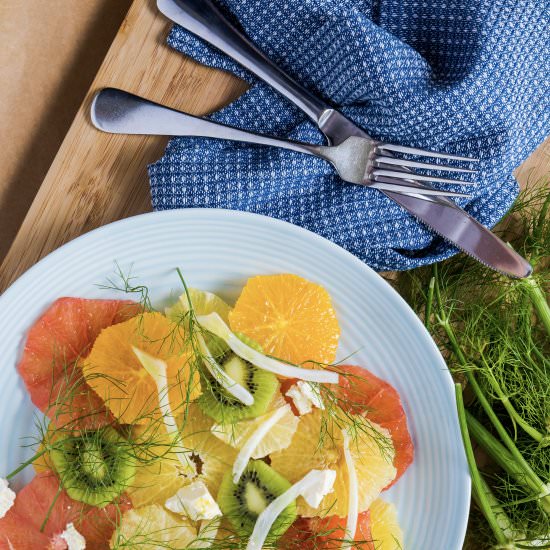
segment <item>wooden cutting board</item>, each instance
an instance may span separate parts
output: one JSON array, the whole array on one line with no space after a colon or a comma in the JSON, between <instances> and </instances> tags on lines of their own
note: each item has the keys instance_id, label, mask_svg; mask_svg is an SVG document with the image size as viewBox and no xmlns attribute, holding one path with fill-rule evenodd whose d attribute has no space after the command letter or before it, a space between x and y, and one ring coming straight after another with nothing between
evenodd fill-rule
<instances>
[{"instance_id":1,"label":"wooden cutting board","mask_svg":"<svg viewBox=\"0 0 550 550\"><path fill-rule=\"evenodd\" d=\"M68 241L90 230L113 221L151 210L146 165L161 157L167 138L111 135L97 131L89 121L89 108L92 97L100 89L107 86L119 87L175 108L202 115L217 109L235 99L246 90L246 84L230 75L203 67L167 47L164 43L171 24L156 10L156 0L135 0L130 9L9 251L0 268L0 292L42 257ZM518 178L523 185L529 180L536 181L550 173L550 138L532 156L517 172Z\"/></svg>"}]
</instances>

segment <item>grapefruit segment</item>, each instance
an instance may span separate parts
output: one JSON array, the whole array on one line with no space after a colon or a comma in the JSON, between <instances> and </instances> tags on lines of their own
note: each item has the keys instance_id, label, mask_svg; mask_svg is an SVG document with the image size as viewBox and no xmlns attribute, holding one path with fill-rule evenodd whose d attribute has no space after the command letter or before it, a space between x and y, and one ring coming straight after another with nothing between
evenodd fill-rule
<instances>
[{"instance_id":1,"label":"grapefruit segment","mask_svg":"<svg viewBox=\"0 0 550 550\"><path fill-rule=\"evenodd\" d=\"M113 424L115 420L110 411L105 407L102 399L92 390L83 377L80 364L72 370L70 375L63 374L54 385L51 391L51 400L46 413L52 420L53 427L67 431L76 428L80 430L96 429L109 424Z\"/></svg>"},{"instance_id":2,"label":"grapefruit segment","mask_svg":"<svg viewBox=\"0 0 550 550\"><path fill-rule=\"evenodd\" d=\"M357 543L352 546L346 536L345 530L346 524L346 518L341 518L337 516L333 516L306 518L302 517L295 521L279 543L279 548L287 550L339 550L344 547L353 550L375 550L370 529L370 512L366 511L359 514L357 528L354 539Z\"/></svg>"},{"instance_id":3,"label":"grapefruit segment","mask_svg":"<svg viewBox=\"0 0 550 550\"><path fill-rule=\"evenodd\" d=\"M69 522L73 522L77 530L86 538L86 550L105 550L109 548L108 542L113 533L120 514L131 507L129 500L124 497L102 509L94 508L72 500L64 490L60 490L59 479L51 472L45 471L40 473L18 493L14 505L0 521L0 549L10 548L8 541L18 550L34 550L50 548L66 548L59 536L65 529ZM39 531L44 523L43 532Z\"/></svg>"},{"instance_id":4,"label":"grapefruit segment","mask_svg":"<svg viewBox=\"0 0 550 550\"><path fill-rule=\"evenodd\" d=\"M83 510L83 504L73 502L63 489L59 492L59 481L56 475L51 472L45 472L38 475L17 494L13 510L18 516L24 520L27 528L39 531L44 523L43 533L49 537L62 532L69 521L75 523ZM55 500L54 506L48 518L48 511Z\"/></svg>"},{"instance_id":5,"label":"grapefruit segment","mask_svg":"<svg viewBox=\"0 0 550 550\"><path fill-rule=\"evenodd\" d=\"M10 550L13 548L19 550L32 550L48 548L49 540L47 536L33 529L29 529L26 521L11 509L4 518L0 519L0 550Z\"/></svg>"},{"instance_id":6,"label":"grapefruit segment","mask_svg":"<svg viewBox=\"0 0 550 550\"><path fill-rule=\"evenodd\" d=\"M355 414L366 414L370 420L388 430L391 435L395 450L394 465L397 471L397 476L386 489L392 486L401 476L413 461L414 457L414 446L408 429L406 417L399 394L394 387L360 366L343 365L338 367L338 372L340 373L339 404L345 411Z\"/></svg>"},{"instance_id":7,"label":"grapefruit segment","mask_svg":"<svg viewBox=\"0 0 550 550\"><path fill-rule=\"evenodd\" d=\"M343 447L342 426L354 427L354 433L349 448L358 480L358 512L366 511L382 489L394 479L396 471L393 465L394 451L389 432L360 415L356 415L352 418L328 418L320 409L315 409L310 413L302 416L290 445L286 449L272 453L270 457L272 467L292 483L296 482L312 469L336 469L336 478L332 492L327 494L316 509L309 506L303 498L297 498L297 509L299 514L306 517L331 514L344 517L348 514L349 476Z\"/></svg>"},{"instance_id":8,"label":"grapefruit segment","mask_svg":"<svg viewBox=\"0 0 550 550\"><path fill-rule=\"evenodd\" d=\"M372 521L372 536L377 549L386 550L399 550L403 548L403 534L398 522L397 511L394 504L385 502L381 499L377 499L372 505L370 510Z\"/></svg>"},{"instance_id":9,"label":"grapefruit segment","mask_svg":"<svg viewBox=\"0 0 550 550\"><path fill-rule=\"evenodd\" d=\"M53 419L62 416L59 421L65 423L72 418L87 417L88 426L91 422L89 406L101 408L101 402L82 379L78 359L87 355L91 346L101 330L106 327L130 318L138 313L140 306L134 302L117 300L92 300L77 298L60 298L54 302L29 330L21 360L18 365L18 370L35 405ZM66 402L67 388L72 400L74 394L74 405ZM55 403L58 396L64 404L59 407ZM103 410L103 419L99 421L105 423L108 419Z\"/></svg>"},{"instance_id":10,"label":"grapefruit segment","mask_svg":"<svg viewBox=\"0 0 550 550\"><path fill-rule=\"evenodd\" d=\"M186 517L173 514L158 504L154 504L131 510L124 514L118 532L112 536L111 548L134 548L142 550L180 549L193 547L191 543L197 538L197 531L192 522ZM205 547L197 545L196 548Z\"/></svg>"},{"instance_id":11,"label":"grapefruit segment","mask_svg":"<svg viewBox=\"0 0 550 550\"><path fill-rule=\"evenodd\" d=\"M86 550L107 550L109 547L109 541L116 528L120 524L123 513L132 508L131 502L126 495L122 495L116 503L112 503L103 508L99 508L91 507L87 513L81 519L77 528L86 540Z\"/></svg>"}]
</instances>

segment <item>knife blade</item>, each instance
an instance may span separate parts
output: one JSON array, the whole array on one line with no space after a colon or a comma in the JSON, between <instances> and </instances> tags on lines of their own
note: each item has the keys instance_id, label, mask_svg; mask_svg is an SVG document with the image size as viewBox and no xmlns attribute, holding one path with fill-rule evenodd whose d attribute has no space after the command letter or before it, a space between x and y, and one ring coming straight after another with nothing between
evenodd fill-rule
<instances>
[{"instance_id":1,"label":"knife blade","mask_svg":"<svg viewBox=\"0 0 550 550\"><path fill-rule=\"evenodd\" d=\"M166 17L225 53L292 102L314 121L330 143L337 145L351 136L372 138L350 120L287 75L234 27L210 0L157 0L157 7ZM530 275L533 269L528 262L500 239L452 201L445 198L380 191L435 232L467 254L489 267L511 277L522 278ZM410 179L412 185L422 186Z\"/></svg>"}]
</instances>

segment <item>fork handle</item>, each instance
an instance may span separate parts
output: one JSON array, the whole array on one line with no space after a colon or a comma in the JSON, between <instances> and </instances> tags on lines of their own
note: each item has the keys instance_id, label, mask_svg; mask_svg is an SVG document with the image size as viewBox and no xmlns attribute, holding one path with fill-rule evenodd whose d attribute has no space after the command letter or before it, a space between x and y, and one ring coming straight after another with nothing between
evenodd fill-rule
<instances>
[{"instance_id":1,"label":"fork handle","mask_svg":"<svg viewBox=\"0 0 550 550\"><path fill-rule=\"evenodd\" d=\"M269 59L251 42L238 30L234 27L210 0L157 0L158 9L168 18L184 28L222 51L276 90L303 111L317 124L321 121L324 113L332 108L290 77Z\"/></svg>"},{"instance_id":2,"label":"fork handle","mask_svg":"<svg viewBox=\"0 0 550 550\"><path fill-rule=\"evenodd\" d=\"M91 116L93 124L99 129L111 133L153 135L201 137L229 140L278 147L312 155L319 155L321 147L313 145L274 138L242 130L211 121L163 106L141 97L119 89L105 88L94 97L91 108Z\"/></svg>"},{"instance_id":3,"label":"fork handle","mask_svg":"<svg viewBox=\"0 0 550 550\"><path fill-rule=\"evenodd\" d=\"M336 166L337 162L337 147L326 147L268 137L210 121L168 108L122 90L111 88L106 88L97 93L92 102L91 109L92 123L99 129L109 133L124 134L182 136L204 137L229 140L276 147L320 157ZM411 187L405 183L390 183L379 181L363 182L363 184L373 188L401 193L411 192ZM449 194L449 192L421 188L417 193L424 194Z\"/></svg>"}]
</instances>

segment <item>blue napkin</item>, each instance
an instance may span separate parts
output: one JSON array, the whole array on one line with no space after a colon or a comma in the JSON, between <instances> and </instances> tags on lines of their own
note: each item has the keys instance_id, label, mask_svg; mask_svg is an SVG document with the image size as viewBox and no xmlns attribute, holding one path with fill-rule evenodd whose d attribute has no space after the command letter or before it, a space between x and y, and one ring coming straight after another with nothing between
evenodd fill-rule
<instances>
[{"instance_id":1,"label":"blue napkin","mask_svg":"<svg viewBox=\"0 0 550 550\"><path fill-rule=\"evenodd\" d=\"M474 197L458 203L490 228L505 214L519 192L512 172L550 132L550 24L547 3L537 0L259 0L227 0L217 3L269 57L312 91L338 107L373 137L394 143L482 158ZM378 270L402 270L441 260L457 251L378 191L343 183L326 162L293 152L208 139L178 138L171 140L162 159L149 166L153 207L158 210L194 207L223 208L255 212L288 221L327 237ZM319 143L324 142L319 131L300 111L235 63L176 25L167 40L171 46L204 64L230 71L247 80L252 86L239 100L212 116L214 120L266 134Z\"/></svg>"}]
</instances>

